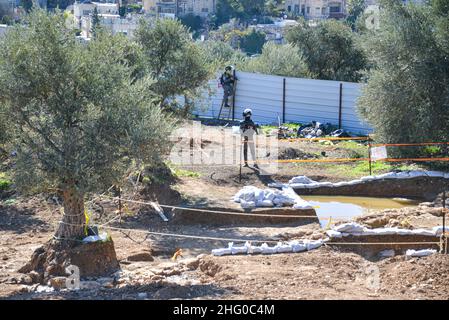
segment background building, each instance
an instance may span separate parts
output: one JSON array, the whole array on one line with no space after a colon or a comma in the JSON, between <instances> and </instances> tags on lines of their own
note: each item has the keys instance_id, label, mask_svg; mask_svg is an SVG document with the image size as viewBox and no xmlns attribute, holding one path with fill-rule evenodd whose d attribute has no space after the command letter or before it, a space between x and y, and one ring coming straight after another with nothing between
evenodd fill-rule
<instances>
[{"instance_id":1,"label":"background building","mask_svg":"<svg viewBox=\"0 0 449 320\"><path fill-rule=\"evenodd\" d=\"M207 16L215 13L216 4L216 0L143 0L143 5L145 13L156 15L166 15L170 14L177 17L189 14L191 14L203 17L207 17Z\"/></svg>"},{"instance_id":2,"label":"background building","mask_svg":"<svg viewBox=\"0 0 449 320\"><path fill-rule=\"evenodd\" d=\"M285 10L288 15L297 16L302 16L308 19L322 19L331 18L340 19L346 17L346 0L285 0Z\"/></svg>"}]
</instances>

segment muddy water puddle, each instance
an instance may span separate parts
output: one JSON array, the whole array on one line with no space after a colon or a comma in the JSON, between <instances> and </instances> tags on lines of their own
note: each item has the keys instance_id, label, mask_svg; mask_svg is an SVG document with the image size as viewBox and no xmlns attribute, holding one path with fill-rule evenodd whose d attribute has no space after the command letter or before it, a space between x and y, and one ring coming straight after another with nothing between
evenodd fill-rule
<instances>
[{"instance_id":1,"label":"muddy water puddle","mask_svg":"<svg viewBox=\"0 0 449 320\"><path fill-rule=\"evenodd\" d=\"M314 207L322 226L326 226L329 221L328 217L332 217L333 222L344 219L349 220L354 217L359 216L373 210L393 209L407 207L412 207L417 205L419 201L401 198L384 198L340 196L300 196Z\"/></svg>"}]
</instances>

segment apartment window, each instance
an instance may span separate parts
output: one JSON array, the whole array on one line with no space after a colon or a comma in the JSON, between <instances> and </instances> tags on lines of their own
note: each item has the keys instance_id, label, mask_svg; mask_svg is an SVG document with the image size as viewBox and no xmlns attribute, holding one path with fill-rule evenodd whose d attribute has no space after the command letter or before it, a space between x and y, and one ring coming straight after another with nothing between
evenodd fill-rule
<instances>
[{"instance_id":1,"label":"apartment window","mask_svg":"<svg viewBox=\"0 0 449 320\"><path fill-rule=\"evenodd\" d=\"M321 9L321 14L324 15L326 14L326 9L327 8L323 7Z\"/></svg>"},{"instance_id":2,"label":"apartment window","mask_svg":"<svg viewBox=\"0 0 449 320\"><path fill-rule=\"evenodd\" d=\"M305 5L302 5L301 8L301 12L303 16L305 13Z\"/></svg>"},{"instance_id":3,"label":"apartment window","mask_svg":"<svg viewBox=\"0 0 449 320\"><path fill-rule=\"evenodd\" d=\"M89 10L83 10L83 16L86 16L91 14L91 11Z\"/></svg>"},{"instance_id":4,"label":"apartment window","mask_svg":"<svg viewBox=\"0 0 449 320\"><path fill-rule=\"evenodd\" d=\"M206 13L208 12L208 8L203 8L202 7L201 12Z\"/></svg>"},{"instance_id":5,"label":"apartment window","mask_svg":"<svg viewBox=\"0 0 449 320\"><path fill-rule=\"evenodd\" d=\"M321 9L318 7L315 8L315 13L316 15L320 15Z\"/></svg>"},{"instance_id":6,"label":"apartment window","mask_svg":"<svg viewBox=\"0 0 449 320\"><path fill-rule=\"evenodd\" d=\"M287 11L290 12L291 12L291 8L290 4L287 8Z\"/></svg>"},{"instance_id":7,"label":"apartment window","mask_svg":"<svg viewBox=\"0 0 449 320\"><path fill-rule=\"evenodd\" d=\"M307 12L306 10L307 14L310 14L310 7L307 7Z\"/></svg>"},{"instance_id":8,"label":"apartment window","mask_svg":"<svg viewBox=\"0 0 449 320\"><path fill-rule=\"evenodd\" d=\"M294 5L294 10L295 14L298 14L299 12L299 5Z\"/></svg>"},{"instance_id":9,"label":"apartment window","mask_svg":"<svg viewBox=\"0 0 449 320\"><path fill-rule=\"evenodd\" d=\"M329 12L332 13L340 13L341 11L341 7L339 6L330 6L329 8Z\"/></svg>"}]
</instances>

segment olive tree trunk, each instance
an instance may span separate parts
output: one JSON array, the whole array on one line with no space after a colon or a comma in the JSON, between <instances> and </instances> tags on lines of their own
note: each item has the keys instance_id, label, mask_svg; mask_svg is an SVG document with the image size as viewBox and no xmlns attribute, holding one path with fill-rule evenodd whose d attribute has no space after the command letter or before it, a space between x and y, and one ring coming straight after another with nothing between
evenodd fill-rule
<instances>
[{"instance_id":1,"label":"olive tree trunk","mask_svg":"<svg viewBox=\"0 0 449 320\"><path fill-rule=\"evenodd\" d=\"M83 194L79 192L73 187L63 190L63 199L64 213L61 224L60 222L56 233L56 237L58 238L70 240L81 239L85 236L84 231L85 226L84 203Z\"/></svg>"}]
</instances>

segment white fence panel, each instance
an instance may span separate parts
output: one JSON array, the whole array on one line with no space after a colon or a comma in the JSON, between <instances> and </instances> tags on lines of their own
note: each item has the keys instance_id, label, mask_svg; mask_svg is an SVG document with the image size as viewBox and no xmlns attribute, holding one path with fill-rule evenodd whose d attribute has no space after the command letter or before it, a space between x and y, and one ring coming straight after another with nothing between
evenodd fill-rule
<instances>
[{"instance_id":1,"label":"white fence panel","mask_svg":"<svg viewBox=\"0 0 449 320\"><path fill-rule=\"evenodd\" d=\"M306 123L316 121L338 125L340 112L340 84L342 85L341 108L341 124L343 128L351 132L365 134L372 131L368 124L363 122L357 113L356 106L356 101L360 94L361 84L346 82L297 78L285 77L244 72L237 72L237 81L234 118L239 120L244 109L250 107L253 111L253 118L255 122L263 124L275 124L279 120L287 122ZM205 90L202 98L195 102L196 110L195 114L201 117L218 117L224 90L218 86L218 79L209 81L209 90ZM282 86L285 78L285 110L283 110L284 87Z\"/></svg>"}]
</instances>

